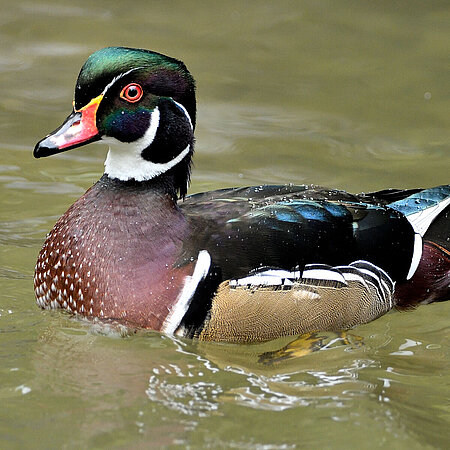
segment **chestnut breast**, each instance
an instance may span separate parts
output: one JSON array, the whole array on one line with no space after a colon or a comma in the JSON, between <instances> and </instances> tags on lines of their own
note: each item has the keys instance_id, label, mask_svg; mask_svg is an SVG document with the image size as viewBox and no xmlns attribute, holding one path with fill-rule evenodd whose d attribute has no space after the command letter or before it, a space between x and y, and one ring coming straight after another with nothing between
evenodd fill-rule
<instances>
[{"instance_id":1,"label":"chestnut breast","mask_svg":"<svg viewBox=\"0 0 450 450\"><path fill-rule=\"evenodd\" d=\"M193 264L177 265L182 249L182 242L190 235L187 221L170 196L157 189L147 189L141 185L119 182L104 176L60 218L46 239L37 262L34 282L38 304L44 308L63 308L83 315L115 319L158 330L175 302L186 276L192 274Z\"/></svg>"}]
</instances>

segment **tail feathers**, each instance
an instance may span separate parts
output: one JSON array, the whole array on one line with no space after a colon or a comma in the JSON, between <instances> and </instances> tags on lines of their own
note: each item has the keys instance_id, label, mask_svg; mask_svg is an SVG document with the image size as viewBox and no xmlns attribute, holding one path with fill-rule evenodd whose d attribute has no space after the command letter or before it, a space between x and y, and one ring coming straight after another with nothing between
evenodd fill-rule
<instances>
[{"instance_id":1,"label":"tail feathers","mask_svg":"<svg viewBox=\"0 0 450 450\"><path fill-rule=\"evenodd\" d=\"M439 214L447 208L450 204L450 197L437 204L422 211L419 211L406 217L411 224L415 232L424 237L427 231L431 224Z\"/></svg>"},{"instance_id":2,"label":"tail feathers","mask_svg":"<svg viewBox=\"0 0 450 450\"><path fill-rule=\"evenodd\" d=\"M416 233L423 237L431 224L439 214L447 208L450 204L450 185L444 185L417 192L404 199L389 204L390 207L404 214L407 218Z\"/></svg>"},{"instance_id":3,"label":"tail feathers","mask_svg":"<svg viewBox=\"0 0 450 450\"><path fill-rule=\"evenodd\" d=\"M429 234L438 236L438 241L442 236L442 229L447 236L443 239L448 240L448 230L450 226L448 222L448 215L450 204L450 185L443 185L436 187L427 189L416 192L409 196L389 204L390 207L404 214L411 225L415 233L414 250L410 268L406 278L408 280L412 279L423 259L423 242L422 238L429 240L434 240ZM437 226L433 226L435 221L439 217L438 222ZM431 233L427 233L430 227L434 228Z\"/></svg>"}]
</instances>

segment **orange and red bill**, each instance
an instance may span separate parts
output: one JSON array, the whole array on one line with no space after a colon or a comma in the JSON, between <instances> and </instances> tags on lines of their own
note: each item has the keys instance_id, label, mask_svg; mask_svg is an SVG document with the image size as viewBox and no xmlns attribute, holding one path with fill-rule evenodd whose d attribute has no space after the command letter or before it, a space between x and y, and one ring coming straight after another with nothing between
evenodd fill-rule
<instances>
[{"instance_id":1,"label":"orange and red bill","mask_svg":"<svg viewBox=\"0 0 450 450\"><path fill-rule=\"evenodd\" d=\"M33 154L37 158L49 156L55 154L81 146L91 142L97 141L101 138L96 124L96 114L103 95L99 95L79 110L74 110L67 118L62 125L36 144Z\"/></svg>"}]
</instances>

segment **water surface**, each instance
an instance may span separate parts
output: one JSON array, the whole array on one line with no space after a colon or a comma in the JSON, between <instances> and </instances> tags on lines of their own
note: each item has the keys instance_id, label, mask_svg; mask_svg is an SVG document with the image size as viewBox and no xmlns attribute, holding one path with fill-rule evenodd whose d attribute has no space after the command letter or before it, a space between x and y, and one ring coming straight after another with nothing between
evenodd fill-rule
<instances>
[{"instance_id":1,"label":"water surface","mask_svg":"<svg viewBox=\"0 0 450 450\"><path fill-rule=\"evenodd\" d=\"M109 44L149 48L184 60L197 80L199 105L195 165L190 193L231 186L267 183L314 183L358 192L393 187L425 187L450 182L448 61L450 9L447 2L292 1L230 2L157 1L37 2L3 0L0 22L1 51L0 56L0 278L0 440L2 448L129 448L167 447L284 448L449 448L449 304L431 304L406 313L393 312L344 336L324 332L307 340L323 349L306 355L305 342L291 338L254 346L207 344L173 339L151 332L126 335L71 318L62 312L41 312L35 305L32 284L33 265L46 233L70 204L101 175L106 148L98 144L42 160L33 160L31 152L35 142L57 126L70 111L75 79L88 53Z\"/></svg>"}]
</instances>

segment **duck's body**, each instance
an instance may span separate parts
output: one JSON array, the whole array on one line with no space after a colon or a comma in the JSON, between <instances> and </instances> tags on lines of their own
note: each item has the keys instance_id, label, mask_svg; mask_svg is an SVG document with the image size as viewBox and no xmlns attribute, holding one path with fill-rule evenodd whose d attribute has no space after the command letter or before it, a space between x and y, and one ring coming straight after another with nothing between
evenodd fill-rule
<instances>
[{"instance_id":1,"label":"duck's body","mask_svg":"<svg viewBox=\"0 0 450 450\"><path fill-rule=\"evenodd\" d=\"M63 126L36 145L35 156L45 156L105 137L112 141L104 176L61 217L49 235L39 256L34 280L38 304L44 308L61 308L86 316L117 320L136 326L205 339L236 341L261 340L320 329L342 329L372 320L400 303L404 305L446 298L449 294L448 280L450 269L448 241L450 186L420 191L389 191L357 196L340 191L310 186L263 186L222 190L193 195L178 204L177 197L185 195L193 146L193 132L195 124L195 101L193 81L183 64L158 54L141 50L113 48L94 53L81 70L77 87L74 111ZM420 292L416 297L409 286L416 286ZM437 268L433 275L427 267L431 264Z\"/></svg>"}]
</instances>

